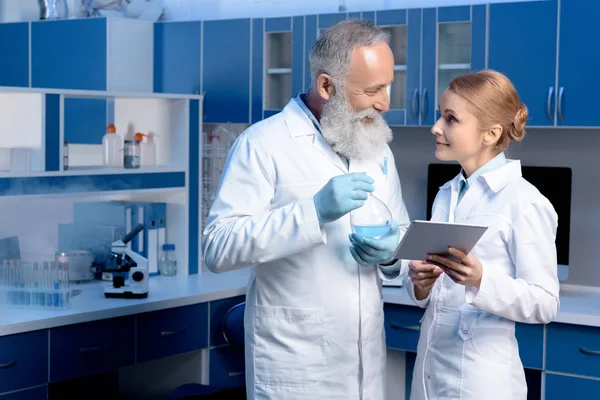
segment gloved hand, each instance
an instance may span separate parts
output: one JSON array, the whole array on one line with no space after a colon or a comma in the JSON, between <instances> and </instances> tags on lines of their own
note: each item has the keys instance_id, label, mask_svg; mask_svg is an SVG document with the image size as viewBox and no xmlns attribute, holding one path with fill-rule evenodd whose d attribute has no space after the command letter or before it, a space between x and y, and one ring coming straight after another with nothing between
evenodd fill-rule
<instances>
[{"instance_id":1,"label":"gloved hand","mask_svg":"<svg viewBox=\"0 0 600 400\"><path fill-rule=\"evenodd\" d=\"M349 173L332 178L314 197L314 203L316 208L318 219L320 224L328 223L337 220L349 212L362 206L367 199L369 193L374 191L374 180L364 173Z\"/></svg>"},{"instance_id":2,"label":"gloved hand","mask_svg":"<svg viewBox=\"0 0 600 400\"><path fill-rule=\"evenodd\" d=\"M378 239L366 237L356 233L349 235L351 244L350 251L354 259L361 265L377 265L391 261L395 255L395 251L400 241L400 229L398 224L392 221L390 224L390 229Z\"/></svg>"}]
</instances>

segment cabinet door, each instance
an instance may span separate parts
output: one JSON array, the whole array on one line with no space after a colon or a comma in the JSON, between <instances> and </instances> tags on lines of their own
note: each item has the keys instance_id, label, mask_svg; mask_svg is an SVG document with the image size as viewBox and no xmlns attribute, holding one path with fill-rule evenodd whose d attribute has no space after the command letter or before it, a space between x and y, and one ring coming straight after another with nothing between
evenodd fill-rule
<instances>
[{"instance_id":1,"label":"cabinet door","mask_svg":"<svg viewBox=\"0 0 600 400\"><path fill-rule=\"evenodd\" d=\"M0 54L3 54L0 58L0 86L29 87L29 23L25 22L18 23L8 23L0 24Z\"/></svg>"},{"instance_id":2,"label":"cabinet door","mask_svg":"<svg viewBox=\"0 0 600 400\"><path fill-rule=\"evenodd\" d=\"M506 74L512 81L520 95L522 102L526 104L529 110L529 117L528 124L534 126L553 126L555 119L554 100L556 91L555 84L556 75L557 19L557 0L499 4L490 4L489 53L488 67Z\"/></svg>"},{"instance_id":3,"label":"cabinet door","mask_svg":"<svg viewBox=\"0 0 600 400\"><path fill-rule=\"evenodd\" d=\"M406 75L407 79L406 86L406 98L405 102L406 108L406 125L418 125L420 121L419 114L419 95L421 87L421 46L422 16L423 10L419 9L410 9L408 13L407 38L407 70ZM428 16L431 17L431 8L428 12ZM433 15L435 18L435 9Z\"/></svg>"},{"instance_id":4,"label":"cabinet door","mask_svg":"<svg viewBox=\"0 0 600 400\"><path fill-rule=\"evenodd\" d=\"M203 28L202 85L205 94L204 105L204 123L250 123L250 53L251 23L250 19L232 20L206 21Z\"/></svg>"},{"instance_id":5,"label":"cabinet door","mask_svg":"<svg viewBox=\"0 0 600 400\"><path fill-rule=\"evenodd\" d=\"M597 77L600 69L600 53L596 50L598 37L597 26L600 19L600 2L583 0L561 1L560 14L560 37L557 104L557 124L561 126L600 126L600 115L597 110L598 96L600 92L600 81Z\"/></svg>"},{"instance_id":6,"label":"cabinet door","mask_svg":"<svg viewBox=\"0 0 600 400\"><path fill-rule=\"evenodd\" d=\"M405 125L407 82L407 45L408 43L407 10L387 10L376 12L376 24L390 33L390 46L394 55L394 80L389 89L390 109L385 115L386 120L390 126L396 126Z\"/></svg>"},{"instance_id":7,"label":"cabinet door","mask_svg":"<svg viewBox=\"0 0 600 400\"><path fill-rule=\"evenodd\" d=\"M600 390L600 380L588 379L572 376L558 375L550 373L547 373L545 383L545 400L552 400L577 399L589 399L596 398Z\"/></svg>"}]
</instances>

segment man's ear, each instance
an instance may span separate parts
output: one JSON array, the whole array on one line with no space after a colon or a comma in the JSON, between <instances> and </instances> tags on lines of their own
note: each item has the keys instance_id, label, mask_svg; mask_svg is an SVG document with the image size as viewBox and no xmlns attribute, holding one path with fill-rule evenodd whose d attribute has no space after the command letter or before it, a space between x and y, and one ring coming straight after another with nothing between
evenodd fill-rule
<instances>
[{"instance_id":1,"label":"man's ear","mask_svg":"<svg viewBox=\"0 0 600 400\"><path fill-rule=\"evenodd\" d=\"M333 84L333 81L330 75L323 73L318 76L316 82L317 91L320 97L325 100L329 100L335 93L335 88Z\"/></svg>"}]
</instances>

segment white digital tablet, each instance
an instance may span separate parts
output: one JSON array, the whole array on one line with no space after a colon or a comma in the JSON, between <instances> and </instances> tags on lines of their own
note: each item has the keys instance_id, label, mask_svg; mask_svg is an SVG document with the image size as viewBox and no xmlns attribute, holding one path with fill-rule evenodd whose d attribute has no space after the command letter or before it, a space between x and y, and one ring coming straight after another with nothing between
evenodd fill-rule
<instances>
[{"instance_id":1,"label":"white digital tablet","mask_svg":"<svg viewBox=\"0 0 600 400\"><path fill-rule=\"evenodd\" d=\"M428 254L448 255L448 247L450 246L470 252L483 235L487 229L487 226L453 223L415 220L411 224L404 235L396 251L395 258L407 260L425 260Z\"/></svg>"}]
</instances>

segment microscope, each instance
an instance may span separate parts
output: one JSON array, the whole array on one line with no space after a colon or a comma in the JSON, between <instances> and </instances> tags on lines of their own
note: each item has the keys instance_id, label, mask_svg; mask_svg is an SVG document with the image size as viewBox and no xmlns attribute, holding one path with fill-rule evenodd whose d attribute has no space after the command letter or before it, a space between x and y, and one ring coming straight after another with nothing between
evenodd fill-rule
<instances>
[{"instance_id":1,"label":"microscope","mask_svg":"<svg viewBox=\"0 0 600 400\"><path fill-rule=\"evenodd\" d=\"M149 279L148 260L127 247L127 244L140 232L144 229L144 225L140 223L130 232L121 239L116 241L111 244L111 256L110 267L108 266L103 270L112 274L112 285L106 286L104 292L106 298L131 298L138 299L147 297L149 292ZM127 279L123 274L128 273Z\"/></svg>"}]
</instances>

